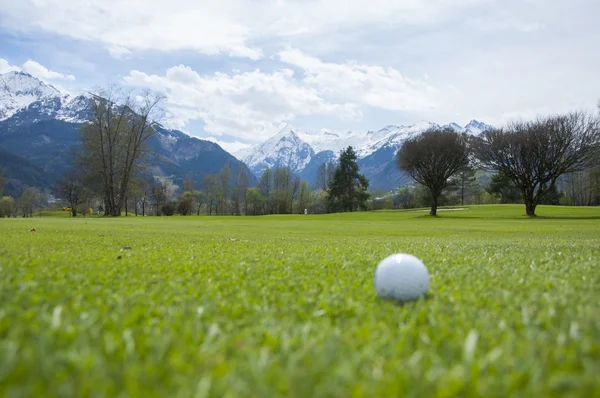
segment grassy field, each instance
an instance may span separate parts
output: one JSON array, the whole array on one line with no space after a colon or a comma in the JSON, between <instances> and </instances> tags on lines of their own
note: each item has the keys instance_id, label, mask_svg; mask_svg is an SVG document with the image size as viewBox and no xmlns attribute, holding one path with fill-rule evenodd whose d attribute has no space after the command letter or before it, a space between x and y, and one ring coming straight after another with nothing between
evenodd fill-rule
<instances>
[{"instance_id":1,"label":"grassy field","mask_svg":"<svg viewBox=\"0 0 600 398\"><path fill-rule=\"evenodd\" d=\"M600 397L600 208L539 207L537 219L526 219L523 206L483 206L441 213L435 220L418 211L296 216L242 217L132 217L119 219L50 217L0 220L0 397L427 397ZM372 276L379 260L395 252L408 252L422 259L431 273L429 297L403 306L376 299Z\"/></svg>"}]
</instances>

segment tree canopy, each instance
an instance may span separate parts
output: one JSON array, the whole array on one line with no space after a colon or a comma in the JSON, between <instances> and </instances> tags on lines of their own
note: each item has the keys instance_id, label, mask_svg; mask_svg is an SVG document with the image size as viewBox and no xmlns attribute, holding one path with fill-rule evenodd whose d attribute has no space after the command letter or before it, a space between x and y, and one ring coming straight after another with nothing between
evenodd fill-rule
<instances>
[{"instance_id":1,"label":"tree canopy","mask_svg":"<svg viewBox=\"0 0 600 398\"><path fill-rule=\"evenodd\" d=\"M505 128L489 131L476 138L474 147L476 156L483 165L502 173L512 181L521 191L527 216L535 216L536 207L552 189L561 175L587 169L599 164L600 160L600 117L579 112L557 115L540 118L530 121L509 123Z\"/></svg>"},{"instance_id":2,"label":"tree canopy","mask_svg":"<svg viewBox=\"0 0 600 398\"><path fill-rule=\"evenodd\" d=\"M407 139L400 148L396 156L397 166L402 170L406 172L416 181L430 189L432 199L430 215L437 216L438 199L447 185L450 177L467 167L469 163L469 151L466 137L448 128L432 128L414 137Z\"/></svg>"},{"instance_id":3,"label":"tree canopy","mask_svg":"<svg viewBox=\"0 0 600 398\"><path fill-rule=\"evenodd\" d=\"M359 173L359 167L356 161L357 156L353 148L350 146L340 153L339 163L334 172L328 188L328 211L333 212L350 212L358 210L367 210L366 200L370 197L367 191L369 183L365 176Z\"/></svg>"}]
</instances>

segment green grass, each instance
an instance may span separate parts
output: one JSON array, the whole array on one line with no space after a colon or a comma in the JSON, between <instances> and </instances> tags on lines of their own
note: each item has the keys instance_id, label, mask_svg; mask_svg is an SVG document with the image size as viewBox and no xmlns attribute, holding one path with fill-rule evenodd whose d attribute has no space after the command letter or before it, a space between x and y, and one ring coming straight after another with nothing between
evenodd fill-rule
<instances>
[{"instance_id":1,"label":"green grass","mask_svg":"<svg viewBox=\"0 0 600 398\"><path fill-rule=\"evenodd\" d=\"M539 207L537 219L524 218L524 206L474 206L465 211L443 212L434 220L422 212L386 212L306 216L232 217L45 218L0 220L0 396L5 397L401 397L600 397L600 208ZM409 252L421 258L429 268L431 281L429 297L402 306L375 298L373 275L377 262L393 252Z\"/></svg>"}]
</instances>

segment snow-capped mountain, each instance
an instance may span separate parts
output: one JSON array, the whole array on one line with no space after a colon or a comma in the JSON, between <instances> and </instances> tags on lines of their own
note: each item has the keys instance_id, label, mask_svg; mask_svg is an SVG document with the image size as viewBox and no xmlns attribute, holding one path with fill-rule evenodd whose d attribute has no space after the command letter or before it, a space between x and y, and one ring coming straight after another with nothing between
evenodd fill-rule
<instances>
[{"instance_id":1,"label":"snow-capped mountain","mask_svg":"<svg viewBox=\"0 0 600 398\"><path fill-rule=\"evenodd\" d=\"M394 156L404 141L431 128L441 126L432 122L421 122L413 125L405 126L390 125L376 131L337 133L329 131L323 131L319 134L303 133L288 127L263 143L233 154L246 163L257 176L267 167L290 165L294 171L311 182L311 175L318 167L320 162L329 161L336 157L339 152L351 145L357 154L359 164L363 164L367 177L375 181L375 187L389 189L391 184L395 184L402 179L394 174L399 173L394 166ZM462 133L477 134L493 127L473 119L466 126L461 126L456 123L451 123L443 126Z\"/></svg>"},{"instance_id":2,"label":"snow-capped mountain","mask_svg":"<svg viewBox=\"0 0 600 398\"><path fill-rule=\"evenodd\" d=\"M11 72L0 75L0 148L2 152L0 165L6 172L5 176L9 181L8 185L12 194L19 195L25 186L37 186L41 188L48 188L64 170L73 165L73 154L77 153L81 144L79 134L80 127L92 117L93 98L91 94L72 96L66 94L28 74L20 72ZM150 164L149 170L154 176L167 178L174 184L181 185L184 178L191 177L195 179L197 188L202 189L204 178L207 174L216 174L227 164L231 169L232 183L239 168L248 174L252 173L247 166L213 142L199 139L177 130L169 129L157 125L156 135L147 142L151 148L151 154L148 159ZM39 170L37 174L32 172L22 173L25 163L27 170ZM41 173L45 173L43 177L33 178ZM252 175L249 180L254 183L256 179Z\"/></svg>"},{"instance_id":3,"label":"snow-capped mountain","mask_svg":"<svg viewBox=\"0 0 600 398\"><path fill-rule=\"evenodd\" d=\"M0 75L0 121L8 119L18 114L21 121L34 121L54 119L72 122L83 122L89 119L89 105L90 97L83 95L73 97L62 93L54 87L47 84L27 73L15 71Z\"/></svg>"},{"instance_id":4,"label":"snow-capped mountain","mask_svg":"<svg viewBox=\"0 0 600 398\"><path fill-rule=\"evenodd\" d=\"M287 126L279 132L279 133L257 146L247 151L245 157L243 152L237 152L238 159L246 163L255 175L259 174L266 168L289 166L295 172L299 172L305 168L315 154L314 149L300 138L293 128Z\"/></svg>"}]
</instances>

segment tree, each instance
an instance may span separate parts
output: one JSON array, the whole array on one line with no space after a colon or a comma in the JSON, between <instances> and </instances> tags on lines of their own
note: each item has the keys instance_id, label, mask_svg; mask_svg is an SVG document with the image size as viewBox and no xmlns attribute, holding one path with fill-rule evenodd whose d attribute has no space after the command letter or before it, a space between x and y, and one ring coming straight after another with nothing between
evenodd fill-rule
<instances>
[{"instance_id":1,"label":"tree","mask_svg":"<svg viewBox=\"0 0 600 398\"><path fill-rule=\"evenodd\" d=\"M477 138L474 146L476 155L482 164L505 174L521 191L528 217L535 216L536 207L561 175L568 173L585 170L600 163L600 116L586 114L579 111L565 114L538 118L532 121L509 123L506 128L487 131Z\"/></svg>"},{"instance_id":2,"label":"tree","mask_svg":"<svg viewBox=\"0 0 600 398\"><path fill-rule=\"evenodd\" d=\"M106 91L101 89L98 94L93 94L92 108L93 118L81 127L80 134L83 148L79 159L82 169L86 170L90 179L98 181L101 193L104 200L105 215L120 216L122 207L124 206L131 180L141 166L147 151L147 141L155 134L155 123L161 116L159 105L163 99L161 95L152 96L148 93L144 93L141 97L124 96L121 105L117 103L119 95L113 89Z\"/></svg>"},{"instance_id":3,"label":"tree","mask_svg":"<svg viewBox=\"0 0 600 398\"><path fill-rule=\"evenodd\" d=\"M143 178L138 181L137 194L136 202L141 206L142 216L146 216L146 206L148 202L151 195L151 187L150 182L146 179ZM137 208L137 203L136 206Z\"/></svg>"},{"instance_id":4,"label":"tree","mask_svg":"<svg viewBox=\"0 0 600 398\"><path fill-rule=\"evenodd\" d=\"M246 192L249 186L249 177L246 170L242 167L238 167L236 173L235 180L236 184L232 192L232 202L234 209L236 215L240 215L242 211L242 206L244 209L244 214L246 214L248 210L245 198L246 198Z\"/></svg>"},{"instance_id":5,"label":"tree","mask_svg":"<svg viewBox=\"0 0 600 398\"><path fill-rule=\"evenodd\" d=\"M272 202L271 193L273 185L273 172L269 167L263 170L258 183L257 187L261 195L263 202L264 214L269 214L273 213L273 209Z\"/></svg>"},{"instance_id":6,"label":"tree","mask_svg":"<svg viewBox=\"0 0 600 398\"><path fill-rule=\"evenodd\" d=\"M460 198L461 206L465 204L465 199L471 196L473 192L476 179L475 174L475 170L471 167L467 166L459 170L455 175L453 179L454 181L455 191L459 198Z\"/></svg>"},{"instance_id":7,"label":"tree","mask_svg":"<svg viewBox=\"0 0 600 398\"><path fill-rule=\"evenodd\" d=\"M0 198L0 218L8 217L9 218L14 215L15 215L15 202L13 198L8 196L7 196Z\"/></svg>"},{"instance_id":8,"label":"tree","mask_svg":"<svg viewBox=\"0 0 600 398\"><path fill-rule=\"evenodd\" d=\"M82 175L75 170L71 170L66 171L58 180L53 190L53 194L60 199L71 209L72 217L76 217L78 207L89 199L91 195L90 192L84 184Z\"/></svg>"},{"instance_id":9,"label":"tree","mask_svg":"<svg viewBox=\"0 0 600 398\"><path fill-rule=\"evenodd\" d=\"M169 191L167 183L159 180L154 182L150 189L151 195L154 200L156 208L156 216L160 215L163 208L170 200L169 195Z\"/></svg>"},{"instance_id":10,"label":"tree","mask_svg":"<svg viewBox=\"0 0 600 398\"><path fill-rule=\"evenodd\" d=\"M410 187L405 186L405 187L400 188L394 198L394 205L406 209L415 208L415 196L414 191L409 188Z\"/></svg>"},{"instance_id":11,"label":"tree","mask_svg":"<svg viewBox=\"0 0 600 398\"><path fill-rule=\"evenodd\" d=\"M367 191L369 183L365 176L359 173L359 167L356 161L357 157L352 147L350 145L346 150L342 151L339 158L339 166L336 168L329 186L328 193L328 211L333 212L346 211L351 212L358 209L363 210L367 209L366 201L370 197Z\"/></svg>"},{"instance_id":12,"label":"tree","mask_svg":"<svg viewBox=\"0 0 600 398\"><path fill-rule=\"evenodd\" d=\"M332 179L336 168L334 162L327 162L320 165L317 171L317 176L315 185L317 189L327 190Z\"/></svg>"},{"instance_id":13,"label":"tree","mask_svg":"<svg viewBox=\"0 0 600 398\"><path fill-rule=\"evenodd\" d=\"M514 203L518 203L522 198L520 190L506 174L502 172L492 175L490 184L486 191L491 194L500 195L500 204Z\"/></svg>"},{"instance_id":14,"label":"tree","mask_svg":"<svg viewBox=\"0 0 600 398\"><path fill-rule=\"evenodd\" d=\"M188 191L184 191L180 196L179 200L177 204L177 211L180 215L184 216L192 214L194 209L196 205L194 192Z\"/></svg>"},{"instance_id":15,"label":"tree","mask_svg":"<svg viewBox=\"0 0 600 398\"><path fill-rule=\"evenodd\" d=\"M33 209L37 204L40 197L40 193L38 189L34 187L27 187L23 192L19 199L18 203L19 207L22 211L23 217L33 217Z\"/></svg>"},{"instance_id":16,"label":"tree","mask_svg":"<svg viewBox=\"0 0 600 398\"><path fill-rule=\"evenodd\" d=\"M215 194L216 176L211 174L205 175L204 180L204 184L207 206L208 214L211 215L215 200Z\"/></svg>"},{"instance_id":17,"label":"tree","mask_svg":"<svg viewBox=\"0 0 600 398\"><path fill-rule=\"evenodd\" d=\"M600 166L595 167L595 168L585 171L570 173L564 176L564 180L563 183L567 198L567 203L571 205L580 206L591 206L600 204Z\"/></svg>"},{"instance_id":18,"label":"tree","mask_svg":"<svg viewBox=\"0 0 600 398\"><path fill-rule=\"evenodd\" d=\"M300 186L297 203L296 205L298 214L303 214L304 210L308 208L310 201L310 189L306 180L302 180Z\"/></svg>"},{"instance_id":19,"label":"tree","mask_svg":"<svg viewBox=\"0 0 600 398\"><path fill-rule=\"evenodd\" d=\"M195 180L190 176L189 176L185 179L184 179L182 184L183 192L194 192L195 190Z\"/></svg>"},{"instance_id":20,"label":"tree","mask_svg":"<svg viewBox=\"0 0 600 398\"><path fill-rule=\"evenodd\" d=\"M295 177L293 172L290 167L277 167L273 172L273 194L275 202L276 212L278 214L287 214L292 213L292 206L297 187L297 177Z\"/></svg>"},{"instance_id":21,"label":"tree","mask_svg":"<svg viewBox=\"0 0 600 398\"><path fill-rule=\"evenodd\" d=\"M217 214L224 214L229 213L228 207L228 203L230 186L229 184L231 176L231 171L230 167L227 163L220 171L217 177L216 193L217 205Z\"/></svg>"},{"instance_id":22,"label":"tree","mask_svg":"<svg viewBox=\"0 0 600 398\"><path fill-rule=\"evenodd\" d=\"M248 209L246 214L258 215L262 213L262 208L263 210L262 203L263 199L261 194L258 188L252 187L254 188L249 188L246 192L245 202L246 202Z\"/></svg>"},{"instance_id":23,"label":"tree","mask_svg":"<svg viewBox=\"0 0 600 398\"><path fill-rule=\"evenodd\" d=\"M431 196L431 205L430 216L437 216L438 199L447 185L450 177L469 165L468 150L468 145L466 137L448 128L433 128L405 141L397 153L396 158L398 168L406 172L416 181L429 189Z\"/></svg>"}]
</instances>

